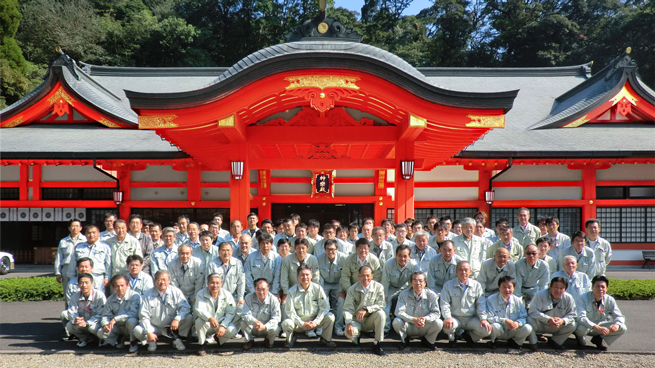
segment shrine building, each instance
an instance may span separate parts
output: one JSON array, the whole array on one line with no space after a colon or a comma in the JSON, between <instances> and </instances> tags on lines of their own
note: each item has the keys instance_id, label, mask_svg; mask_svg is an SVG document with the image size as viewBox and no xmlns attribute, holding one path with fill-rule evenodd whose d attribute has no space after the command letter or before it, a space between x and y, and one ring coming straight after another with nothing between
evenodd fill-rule
<instances>
[{"instance_id":1,"label":"shrine building","mask_svg":"<svg viewBox=\"0 0 655 368\"><path fill-rule=\"evenodd\" d=\"M74 61L62 51L51 64L42 84L16 103L0 111L1 249L13 252L19 262L40 262L67 232L65 223L73 218L101 226L104 213L113 211L125 220L132 212L167 226L182 213L199 222L208 222L216 210L225 214L224 228L234 219L245 220L249 211L274 220L296 213L325 222L335 218L345 224L372 216L377 224L386 217L399 222L410 216L423 221L429 216L471 217L479 210L490 212L492 221L505 216L514 227L518 207L530 207L533 224L538 217L557 216L566 235L583 228L585 219L598 218L602 225L601 236L610 241L614 250L613 265L641 265L641 249L655 249L655 92L642 81L628 50L592 76L590 63L565 67L513 68L416 68L389 52L361 42L361 37L323 14L287 35L287 42L259 50L229 67L201 68L145 68L100 66Z\"/></svg>"}]
</instances>

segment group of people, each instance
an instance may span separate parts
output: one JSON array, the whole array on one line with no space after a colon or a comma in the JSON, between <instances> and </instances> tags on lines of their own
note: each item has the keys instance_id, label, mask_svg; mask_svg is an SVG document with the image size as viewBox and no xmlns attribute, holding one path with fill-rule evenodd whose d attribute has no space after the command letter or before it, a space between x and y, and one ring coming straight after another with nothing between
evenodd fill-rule
<instances>
[{"instance_id":1,"label":"group of people","mask_svg":"<svg viewBox=\"0 0 655 368\"><path fill-rule=\"evenodd\" d=\"M256 337L263 337L265 348L272 348L278 335L284 338L284 347L293 347L299 334L318 339L320 344L334 349L333 333L358 344L362 333L373 334L373 353L385 355L380 344L393 328L400 337L400 349L416 338L425 347L433 351L440 332L452 347L460 340L472 347L484 337L492 350L500 339L512 348L536 350L539 339L560 351L567 338L574 333L579 347L586 346L585 335L602 351L626 331L625 319L612 296L606 294L609 281L604 275L612 256L611 245L599 236L601 223L595 219L585 221L585 232L577 231L570 237L558 232L559 220L551 216L532 225L528 208L520 208L517 214L518 225L512 229L505 218L496 222L496 231L486 228L487 213L453 222L450 217L428 218L426 223L412 219L396 224L385 218L378 227L370 217L346 227L334 220L321 226L315 219L305 223L295 214L276 223L252 213L247 216L245 229L240 220L230 221L230 231L221 229L223 217L218 212L208 224L191 223L187 216L180 216L174 226L164 227L134 214L126 221L107 213L102 233L94 224L83 226L76 219L69 222L70 235L60 241L54 270L66 293L66 309L60 314L69 340L78 339L80 348L99 338L100 344L121 348L129 341L129 352L137 352L140 344L155 352L160 337L168 337L175 348L183 351L188 343L197 338L201 356L208 344L223 344L233 338L245 340L244 350L252 349Z\"/></svg>"}]
</instances>

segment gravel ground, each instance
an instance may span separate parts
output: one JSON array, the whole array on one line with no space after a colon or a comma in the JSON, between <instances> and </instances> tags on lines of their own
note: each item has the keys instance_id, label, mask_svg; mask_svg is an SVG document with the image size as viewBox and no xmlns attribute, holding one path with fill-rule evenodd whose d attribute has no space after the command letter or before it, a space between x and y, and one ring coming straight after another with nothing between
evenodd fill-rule
<instances>
[{"instance_id":1,"label":"gravel ground","mask_svg":"<svg viewBox=\"0 0 655 368\"><path fill-rule=\"evenodd\" d=\"M364 366L405 367L409 365L423 367L538 367L562 367L571 366L594 367L655 367L654 355L622 354L581 354L570 352L560 354L539 352L535 353L481 353L427 352L418 350L400 353L395 352L385 357L379 357L366 353L354 352L350 353L346 352L333 353L298 351L283 352L235 353L212 354L202 357L181 354L175 355L137 356L96 355L90 354L79 355L67 354L39 355L35 354L18 355L2 354L0 367L19 367L23 368L40 367L121 367L130 366L165 367L169 366L216 367L269 367L273 366L286 367L360 367Z\"/></svg>"}]
</instances>

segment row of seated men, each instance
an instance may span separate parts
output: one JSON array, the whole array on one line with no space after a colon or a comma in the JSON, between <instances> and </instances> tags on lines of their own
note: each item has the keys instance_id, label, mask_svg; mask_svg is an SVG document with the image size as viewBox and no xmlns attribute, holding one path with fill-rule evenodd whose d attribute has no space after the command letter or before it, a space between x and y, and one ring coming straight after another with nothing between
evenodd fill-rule
<instances>
[{"instance_id":1,"label":"row of seated men","mask_svg":"<svg viewBox=\"0 0 655 368\"><path fill-rule=\"evenodd\" d=\"M395 256L382 263L379 258L369 252L371 245L364 237L356 241L356 252L349 256L340 251L337 239L327 239L318 258L308 253L309 246L306 239L298 238L295 242L295 251L281 261L281 257L271 250L273 241L269 233L259 237L259 251L248 256L244 267L238 259L232 257L233 246L227 242L219 243L218 257L207 264L203 272L201 268L201 260L192 256L193 248L187 244L180 246L175 260L168 268L166 275L171 283L178 286L183 297L188 301L197 300L205 278L214 274L220 276L223 286L236 302L238 310L244 305L246 288L250 296L255 290L255 280L265 279L275 298L286 306L285 301L297 302L293 297L293 290L301 281L299 269L308 269L310 279L326 297L328 310L332 307L336 335L346 334L355 341L356 337L352 321L348 319L348 299L352 286L361 280L361 270L363 266L370 271L371 278L381 287L383 300L381 314L385 317L381 333L388 332L393 318L387 318L393 309L397 318L398 305L391 307L411 283L411 275L418 272L425 276L419 265L411 256L412 248L406 244L396 246ZM512 291L525 304L534 299L539 291L543 291L551 278L547 263L537 257L538 253L535 245L529 245L525 251L525 256L517 264L527 263L526 274L516 273L516 267L508 261L510 252L503 247L496 250L493 258L483 263L491 265L488 276L484 268L478 278L483 284L471 279L480 290L482 298L493 296L499 289L501 279L514 275L521 285ZM472 263L456 257L454 241L445 241L439 249L441 254L433 258L441 260L446 267L436 274L432 271L439 267L428 267L427 290L435 294L442 293L442 302L445 285L459 277L459 264L466 264L469 273L463 280L468 280L473 272ZM576 256L565 256L564 261L566 272L563 276L551 275L566 281L566 288L579 297L579 302L574 299L572 309L583 305L582 297L588 293L581 286L588 287L589 280L587 276L576 271L577 261ZM150 276L140 271L142 261L139 255L134 254L126 257L126 265L129 270L126 278L132 289L149 289L146 281ZM322 343L331 346L332 326L320 333ZM415 237L417 244L427 245L429 235L425 232L418 232ZM203 233L201 237L204 251L211 248L211 234ZM102 274L91 278L99 285L98 296L107 281ZM316 336L316 325L302 323L309 336ZM87 238L93 240L98 229L91 225L86 230ZM286 331L288 347L293 345L293 331ZM77 260L77 273L86 272ZM367 315L357 308L356 319ZM562 345L555 340L550 340L556 348ZM281 239L278 244L283 246L287 244L286 239ZM69 290L73 285L80 279L69 282ZM445 328L452 327L446 317ZM582 275L572 283L567 280ZM379 344L374 344L374 349L379 353ZM372 322L360 327L366 330ZM454 336L451 332L448 337L454 342ZM79 342L85 346L87 340L83 339ZM383 341L376 333L376 341ZM174 338L174 344L183 344ZM424 252L433 248L424 247ZM69 305L74 304L72 296ZM586 283L578 282L586 279Z\"/></svg>"}]
</instances>

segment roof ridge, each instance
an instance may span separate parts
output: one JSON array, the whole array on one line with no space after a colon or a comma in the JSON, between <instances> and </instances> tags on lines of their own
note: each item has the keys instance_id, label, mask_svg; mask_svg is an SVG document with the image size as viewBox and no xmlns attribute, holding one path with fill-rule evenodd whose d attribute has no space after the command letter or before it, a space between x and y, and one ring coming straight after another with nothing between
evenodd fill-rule
<instances>
[{"instance_id":1,"label":"roof ridge","mask_svg":"<svg viewBox=\"0 0 655 368\"><path fill-rule=\"evenodd\" d=\"M509 77L522 76L583 76L587 78L591 76L591 67L593 62L589 62L584 64L570 66L550 67L509 67L505 68L489 67L417 67L416 69L427 77L450 76L456 76L469 75L478 77L489 76L505 76Z\"/></svg>"},{"instance_id":2,"label":"roof ridge","mask_svg":"<svg viewBox=\"0 0 655 368\"><path fill-rule=\"evenodd\" d=\"M83 65L82 70L91 76L123 76L127 77L150 76L148 77L163 76L172 77L179 76L218 76L225 72L229 67L131 67L109 66L103 66L79 62Z\"/></svg>"}]
</instances>

